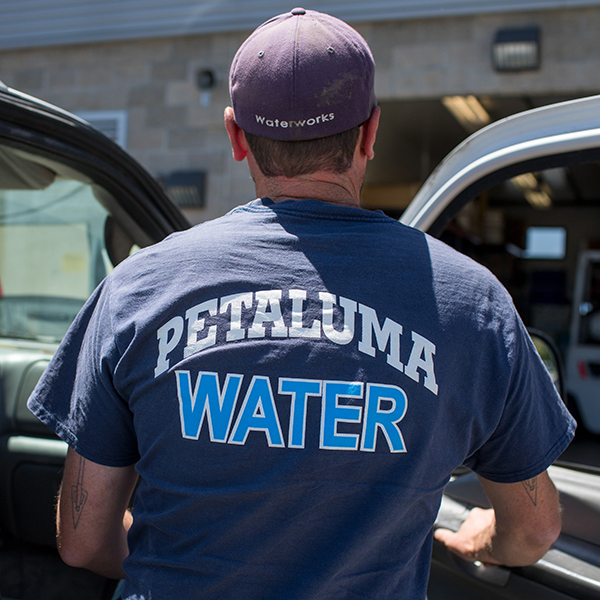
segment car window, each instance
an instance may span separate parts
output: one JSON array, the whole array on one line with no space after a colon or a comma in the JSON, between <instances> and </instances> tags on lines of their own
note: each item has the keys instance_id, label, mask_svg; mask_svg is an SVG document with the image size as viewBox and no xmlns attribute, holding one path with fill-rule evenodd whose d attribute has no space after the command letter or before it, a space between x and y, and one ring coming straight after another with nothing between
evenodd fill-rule
<instances>
[{"instance_id":1,"label":"car window","mask_svg":"<svg viewBox=\"0 0 600 600\"><path fill-rule=\"evenodd\" d=\"M0 336L6 337L50 341L58 341L63 337L71 322L92 291L112 267L104 243L104 228L108 213L97 201L90 185L78 181L58 179L43 189L0 190Z\"/></svg>"},{"instance_id":2,"label":"car window","mask_svg":"<svg viewBox=\"0 0 600 600\"><path fill-rule=\"evenodd\" d=\"M509 290L526 325L549 332L564 353L569 342L575 286L582 252L600 247L600 231L597 226L600 216L600 205L596 203L595 193L590 190L589 176L595 174L600 182L600 166L593 164L587 169L577 168L551 169L509 179L481 194L462 209L441 236L444 241L491 269ZM560 238L560 250L553 253L532 252L531 233L545 233L547 239ZM590 175L577 175L585 170Z\"/></svg>"},{"instance_id":3,"label":"car window","mask_svg":"<svg viewBox=\"0 0 600 600\"><path fill-rule=\"evenodd\" d=\"M506 180L481 193L459 212L440 236L445 242L489 268L510 292L516 307L526 325L549 336L559 351L564 369L565 401L577 420L580 433L586 432L586 444L595 443L595 453L583 457L571 449L573 461L599 466L600 410L597 399L600 395L600 227L600 186L600 163L582 164L527 173Z\"/></svg>"}]
</instances>

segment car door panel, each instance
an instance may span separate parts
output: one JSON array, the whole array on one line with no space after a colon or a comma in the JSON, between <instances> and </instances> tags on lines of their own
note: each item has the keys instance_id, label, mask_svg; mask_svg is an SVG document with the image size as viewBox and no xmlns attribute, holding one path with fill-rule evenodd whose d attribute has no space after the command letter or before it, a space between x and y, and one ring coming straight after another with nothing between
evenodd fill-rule
<instances>
[{"instance_id":1,"label":"car door panel","mask_svg":"<svg viewBox=\"0 0 600 600\"><path fill-rule=\"evenodd\" d=\"M20 347L19 342L12 342L12 348L0 347L0 403L3 415L0 437L0 530L32 543L55 546L54 523L54 502L60 481L60 473L66 452L66 444L58 439L48 428L33 416L26 406L27 400L50 359L49 348L30 344Z\"/></svg>"}]
</instances>

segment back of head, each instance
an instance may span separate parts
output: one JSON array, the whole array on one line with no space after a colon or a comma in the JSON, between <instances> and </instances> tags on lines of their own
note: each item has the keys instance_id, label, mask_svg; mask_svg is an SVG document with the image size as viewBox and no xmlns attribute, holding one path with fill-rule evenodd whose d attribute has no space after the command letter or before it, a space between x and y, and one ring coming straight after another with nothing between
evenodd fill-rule
<instances>
[{"instance_id":1,"label":"back of head","mask_svg":"<svg viewBox=\"0 0 600 600\"><path fill-rule=\"evenodd\" d=\"M318 12L296 8L290 12L273 18L262 25L242 44L233 61L230 73L230 89L235 121L244 131L263 174L292 176L317 170L314 165L297 166L297 161L303 157L318 167L321 154L325 159L326 169L342 172L347 167L348 146L352 155L358 137L357 128L368 119L376 104L374 92L374 62L369 48L364 39L351 27L337 18ZM267 160L265 165L262 154L274 160Z\"/></svg>"}]
</instances>

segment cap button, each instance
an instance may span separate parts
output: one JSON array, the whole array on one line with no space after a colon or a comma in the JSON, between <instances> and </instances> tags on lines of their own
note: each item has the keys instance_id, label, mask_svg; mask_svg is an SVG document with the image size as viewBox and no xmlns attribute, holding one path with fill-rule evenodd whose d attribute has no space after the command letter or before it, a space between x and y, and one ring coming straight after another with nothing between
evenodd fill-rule
<instances>
[{"instance_id":1,"label":"cap button","mask_svg":"<svg viewBox=\"0 0 600 600\"><path fill-rule=\"evenodd\" d=\"M291 14L296 16L300 15L304 15L306 14L306 10L302 8L298 7L299 8L294 8L291 12Z\"/></svg>"}]
</instances>

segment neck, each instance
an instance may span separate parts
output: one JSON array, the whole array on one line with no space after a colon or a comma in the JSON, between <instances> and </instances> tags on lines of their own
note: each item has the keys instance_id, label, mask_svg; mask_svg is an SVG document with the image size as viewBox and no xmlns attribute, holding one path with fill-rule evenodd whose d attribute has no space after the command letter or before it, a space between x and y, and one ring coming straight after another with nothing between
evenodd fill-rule
<instances>
[{"instance_id":1,"label":"neck","mask_svg":"<svg viewBox=\"0 0 600 600\"><path fill-rule=\"evenodd\" d=\"M334 174L326 172L321 172L289 179L284 177L265 177L261 175L255 179L256 189L258 197L268 197L275 202L290 200L314 199L338 205L356 207L360 207L360 196L361 184L348 174Z\"/></svg>"}]
</instances>

